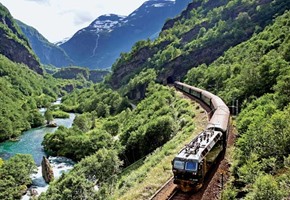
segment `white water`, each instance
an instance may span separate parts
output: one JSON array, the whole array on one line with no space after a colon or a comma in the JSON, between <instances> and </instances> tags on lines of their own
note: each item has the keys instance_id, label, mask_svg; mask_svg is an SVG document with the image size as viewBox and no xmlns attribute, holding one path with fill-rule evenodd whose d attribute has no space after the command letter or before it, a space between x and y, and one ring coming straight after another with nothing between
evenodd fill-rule
<instances>
[{"instance_id":1,"label":"white water","mask_svg":"<svg viewBox=\"0 0 290 200\"><path fill-rule=\"evenodd\" d=\"M39 195L47 190L49 186L44 180L42 176L41 161L43 156L47 156L46 155L41 144L46 133L50 133L56 131L58 127L47 127L43 126L43 127L34 128L24 132L19 138L19 141L11 142L13 141L7 141L0 144L0 158L7 159L14 155L18 153L27 154L31 154L33 157L35 162L38 166L36 173L31 175L32 181L32 185L29 189L27 193L20 199L25 200L29 200L31 196L30 195L31 190ZM56 179L60 177L63 173L67 172L75 166L73 161L67 158L61 157L49 157L49 161L53 169L54 177ZM54 119L57 124L70 128L72 124L76 114L69 113L70 117L66 119ZM46 108L42 108L39 110L42 115L44 115ZM57 105L61 103L61 98L52 104Z\"/></svg>"},{"instance_id":2,"label":"white water","mask_svg":"<svg viewBox=\"0 0 290 200\"><path fill-rule=\"evenodd\" d=\"M49 161L53 170L55 180L56 179L60 177L63 173L67 172L72 169L75 163L71 160L67 158L61 157L49 157ZM38 169L37 173L31 175L32 181L32 185L29 189L29 192L28 192L20 199L25 200L29 200L31 196L30 193L31 189L32 190L38 194L35 196L39 196L42 192L45 192L48 188L49 186L45 181L42 176L42 170L40 165L38 168Z\"/></svg>"}]
</instances>

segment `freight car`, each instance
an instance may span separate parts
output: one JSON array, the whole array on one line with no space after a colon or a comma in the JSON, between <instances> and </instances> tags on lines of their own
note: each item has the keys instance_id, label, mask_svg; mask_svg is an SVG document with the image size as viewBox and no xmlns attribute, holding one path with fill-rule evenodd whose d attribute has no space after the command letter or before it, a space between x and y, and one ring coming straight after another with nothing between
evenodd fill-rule
<instances>
[{"instance_id":1,"label":"freight car","mask_svg":"<svg viewBox=\"0 0 290 200\"><path fill-rule=\"evenodd\" d=\"M207 91L179 82L174 82L174 86L179 90L194 98L204 104L210 112L209 115L209 121L204 131L200 133L176 155L172 162L172 169L174 176L174 182L182 191L187 192L193 190L197 190L201 188L206 176L216 162L219 156L225 151L229 129L230 113L228 108L221 98Z\"/></svg>"}]
</instances>

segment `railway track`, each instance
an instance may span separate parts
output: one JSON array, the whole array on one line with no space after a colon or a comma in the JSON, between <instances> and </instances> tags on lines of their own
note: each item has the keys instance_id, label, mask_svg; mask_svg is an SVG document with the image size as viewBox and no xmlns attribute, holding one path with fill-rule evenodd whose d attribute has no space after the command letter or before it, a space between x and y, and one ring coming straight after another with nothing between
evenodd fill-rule
<instances>
[{"instance_id":1,"label":"railway track","mask_svg":"<svg viewBox=\"0 0 290 200\"><path fill-rule=\"evenodd\" d=\"M220 176L219 171L221 163L224 159L224 155L221 155L212 171L206 177L206 179L202 188L198 191L187 192L187 193L183 192L177 188L177 187L173 182L173 177L162 186L150 199L151 200L213 200L210 198L204 197L205 192L206 193L210 193L211 188L212 186L220 188L220 186L215 183L213 183L210 187L211 181L215 176L218 177Z\"/></svg>"},{"instance_id":2,"label":"railway track","mask_svg":"<svg viewBox=\"0 0 290 200\"><path fill-rule=\"evenodd\" d=\"M221 181L220 183L221 177L221 172L225 173L223 175L225 179L228 177L227 171L228 165L227 161L224 159L224 155L221 155L212 171L206 177L206 179L202 188L198 191L194 192L194 191L186 193L181 191L177 187L173 182L173 177L164 184L150 199L151 200L211 200L218 199L222 188Z\"/></svg>"},{"instance_id":3,"label":"railway track","mask_svg":"<svg viewBox=\"0 0 290 200\"><path fill-rule=\"evenodd\" d=\"M220 183L221 171L226 174L221 175L226 179L229 175L228 169L229 165L224 157L225 155L225 150L218 159L216 164L213 168L211 172L206 176L203 186L199 191L195 192L191 192L185 193L178 189L176 185L173 182L173 177L168 180L150 199L151 200L206 200L210 200L219 199L219 197L222 187ZM204 103L199 100L192 97L184 93L184 95L196 102L206 111L208 116L211 116L211 111ZM231 126L229 133L229 140L234 140L234 135ZM229 143L226 145L232 145L233 141Z\"/></svg>"}]
</instances>

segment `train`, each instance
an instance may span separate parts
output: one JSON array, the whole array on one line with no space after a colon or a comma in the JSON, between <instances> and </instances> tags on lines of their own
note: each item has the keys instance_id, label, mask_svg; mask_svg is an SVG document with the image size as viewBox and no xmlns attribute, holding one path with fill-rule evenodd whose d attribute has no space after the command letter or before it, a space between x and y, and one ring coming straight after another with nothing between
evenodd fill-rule
<instances>
[{"instance_id":1,"label":"train","mask_svg":"<svg viewBox=\"0 0 290 200\"><path fill-rule=\"evenodd\" d=\"M202 187L207 175L216 163L220 155L222 155L226 148L230 124L230 112L228 107L221 98L207 91L176 81L174 83L175 88L195 99L207 107L209 119L208 123L204 130L200 133L189 143L182 148L172 161L173 182L184 192L197 191Z\"/></svg>"}]
</instances>

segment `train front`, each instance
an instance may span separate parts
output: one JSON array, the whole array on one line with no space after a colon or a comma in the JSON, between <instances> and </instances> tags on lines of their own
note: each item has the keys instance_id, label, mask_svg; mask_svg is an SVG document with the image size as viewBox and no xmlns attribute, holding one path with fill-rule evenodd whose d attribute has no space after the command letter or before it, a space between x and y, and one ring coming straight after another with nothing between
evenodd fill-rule
<instances>
[{"instance_id":1,"label":"train front","mask_svg":"<svg viewBox=\"0 0 290 200\"><path fill-rule=\"evenodd\" d=\"M174 176L174 183L177 184L180 189L184 192L188 192L194 190L198 190L202 185L202 168L197 159L191 154L192 155L185 154L181 151L174 159L172 162L172 169Z\"/></svg>"}]
</instances>

